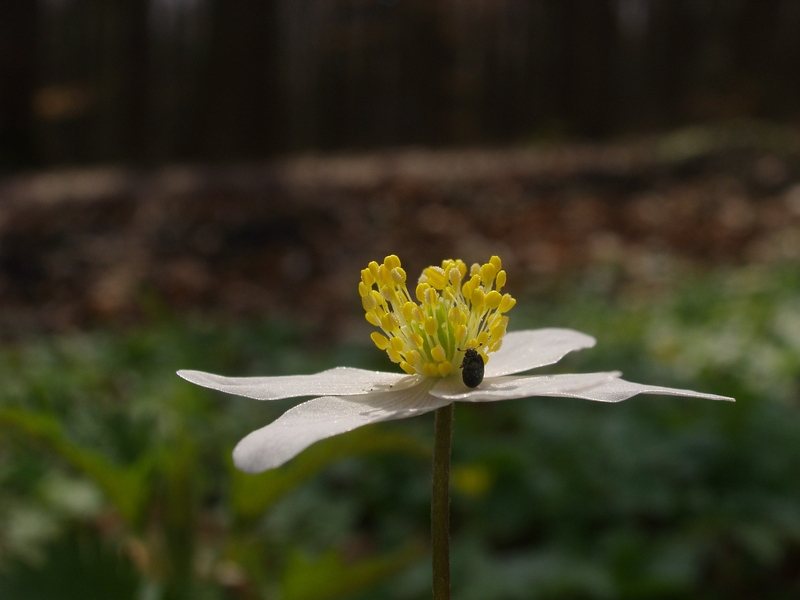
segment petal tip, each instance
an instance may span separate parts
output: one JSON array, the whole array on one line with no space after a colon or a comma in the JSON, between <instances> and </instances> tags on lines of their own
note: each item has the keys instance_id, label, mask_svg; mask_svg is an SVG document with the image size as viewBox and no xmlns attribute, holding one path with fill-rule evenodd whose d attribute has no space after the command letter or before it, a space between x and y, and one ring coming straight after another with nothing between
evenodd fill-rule
<instances>
[{"instance_id":1,"label":"petal tip","mask_svg":"<svg viewBox=\"0 0 800 600\"><path fill-rule=\"evenodd\" d=\"M176 374L183 379L189 382L194 383L199 385L203 385L203 379L206 374L200 371L182 369L177 371L176 370Z\"/></svg>"},{"instance_id":2,"label":"petal tip","mask_svg":"<svg viewBox=\"0 0 800 600\"><path fill-rule=\"evenodd\" d=\"M566 332L570 334L577 334L583 345L579 349L587 348L591 348L597 345L597 339L593 336L580 331L575 330L571 329L561 329L561 331Z\"/></svg>"},{"instance_id":3,"label":"petal tip","mask_svg":"<svg viewBox=\"0 0 800 600\"><path fill-rule=\"evenodd\" d=\"M238 470L251 474L257 474L277 467L287 461L278 462L269 460L270 458L266 453L254 452L252 448L248 448L246 443L247 437L237 444L232 453L233 462Z\"/></svg>"}]
</instances>

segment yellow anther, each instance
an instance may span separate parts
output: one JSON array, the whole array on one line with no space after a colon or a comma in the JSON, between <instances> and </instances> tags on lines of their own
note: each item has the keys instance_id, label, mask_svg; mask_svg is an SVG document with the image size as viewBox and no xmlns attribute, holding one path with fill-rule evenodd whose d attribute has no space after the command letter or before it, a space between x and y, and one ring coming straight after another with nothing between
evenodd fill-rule
<instances>
[{"instance_id":1,"label":"yellow anther","mask_svg":"<svg viewBox=\"0 0 800 600\"><path fill-rule=\"evenodd\" d=\"M452 363L446 360L439 363L437 367L438 373L443 377L448 375L452 370Z\"/></svg>"},{"instance_id":2,"label":"yellow anther","mask_svg":"<svg viewBox=\"0 0 800 600\"><path fill-rule=\"evenodd\" d=\"M489 329L502 328L505 332L509 319L507 316L502 316L498 313L496 313L493 319L488 323Z\"/></svg>"},{"instance_id":3,"label":"yellow anther","mask_svg":"<svg viewBox=\"0 0 800 600\"><path fill-rule=\"evenodd\" d=\"M394 287L392 287L385 285L380 288L380 294L384 299L393 303L398 303L398 297Z\"/></svg>"},{"instance_id":4,"label":"yellow anther","mask_svg":"<svg viewBox=\"0 0 800 600\"><path fill-rule=\"evenodd\" d=\"M389 346L390 343L388 338L381 334L377 332L373 332L370 336L372 340L375 344L380 350L386 350Z\"/></svg>"},{"instance_id":5,"label":"yellow anther","mask_svg":"<svg viewBox=\"0 0 800 600\"><path fill-rule=\"evenodd\" d=\"M372 297L376 306L381 306L381 307L385 306L385 301L382 295L378 291L373 289L370 293L371 299Z\"/></svg>"},{"instance_id":6,"label":"yellow anther","mask_svg":"<svg viewBox=\"0 0 800 600\"><path fill-rule=\"evenodd\" d=\"M431 356L436 362L440 362L446 360L446 354L443 347L440 344L431 349Z\"/></svg>"},{"instance_id":7,"label":"yellow anther","mask_svg":"<svg viewBox=\"0 0 800 600\"><path fill-rule=\"evenodd\" d=\"M485 345L489 339L489 335L486 331L482 331L477 337L478 345L481 346Z\"/></svg>"},{"instance_id":8,"label":"yellow anther","mask_svg":"<svg viewBox=\"0 0 800 600\"><path fill-rule=\"evenodd\" d=\"M457 259L456 263L456 267L458 268L462 281L465 276L466 276L467 270L466 264L462 261Z\"/></svg>"},{"instance_id":9,"label":"yellow anther","mask_svg":"<svg viewBox=\"0 0 800 600\"><path fill-rule=\"evenodd\" d=\"M485 297L485 303L487 307L492 310L498 308L502 300L502 295L495 290L491 290Z\"/></svg>"},{"instance_id":10,"label":"yellow anther","mask_svg":"<svg viewBox=\"0 0 800 600\"><path fill-rule=\"evenodd\" d=\"M402 356L397 351L392 348L388 348L386 351L389 357L392 361L396 363L400 363L402 360Z\"/></svg>"},{"instance_id":11,"label":"yellow anther","mask_svg":"<svg viewBox=\"0 0 800 600\"><path fill-rule=\"evenodd\" d=\"M422 349L424 346L424 339L421 335L417 334L412 334L410 337L413 342L418 349Z\"/></svg>"},{"instance_id":12,"label":"yellow anther","mask_svg":"<svg viewBox=\"0 0 800 600\"><path fill-rule=\"evenodd\" d=\"M455 325L458 325L465 321L465 318L463 318L463 312L459 308L454 306L450 309L448 313L448 317L451 323Z\"/></svg>"},{"instance_id":13,"label":"yellow anther","mask_svg":"<svg viewBox=\"0 0 800 600\"><path fill-rule=\"evenodd\" d=\"M385 313L381 319L381 327L387 332L396 332L399 328L399 320L394 313Z\"/></svg>"},{"instance_id":14,"label":"yellow anther","mask_svg":"<svg viewBox=\"0 0 800 600\"><path fill-rule=\"evenodd\" d=\"M465 299L469 299L471 297L472 291L474 286L473 285L472 280L468 280L467 282L463 284L462 289L462 294Z\"/></svg>"},{"instance_id":15,"label":"yellow anther","mask_svg":"<svg viewBox=\"0 0 800 600\"><path fill-rule=\"evenodd\" d=\"M431 362L428 362L423 365L423 373L427 376L432 377L438 375L438 370L435 364Z\"/></svg>"},{"instance_id":16,"label":"yellow anther","mask_svg":"<svg viewBox=\"0 0 800 600\"><path fill-rule=\"evenodd\" d=\"M446 284L446 280L443 272L441 268L433 267L428 267L424 272L425 276L427 277L427 281L431 286L437 290L443 290Z\"/></svg>"},{"instance_id":17,"label":"yellow anther","mask_svg":"<svg viewBox=\"0 0 800 600\"><path fill-rule=\"evenodd\" d=\"M425 303L431 306L436 306L439 297L437 292L432 286L425 291Z\"/></svg>"},{"instance_id":18,"label":"yellow anther","mask_svg":"<svg viewBox=\"0 0 800 600\"><path fill-rule=\"evenodd\" d=\"M404 270L400 267L395 267L390 272L392 280L395 284L399 286L404 284L406 280L406 274Z\"/></svg>"},{"instance_id":19,"label":"yellow anther","mask_svg":"<svg viewBox=\"0 0 800 600\"><path fill-rule=\"evenodd\" d=\"M426 317L424 324L424 329L427 334L431 336L435 335L437 331L438 327L436 319L433 317Z\"/></svg>"},{"instance_id":20,"label":"yellow anther","mask_svg":"<svg viewBox=\"0 0 800 600\"><path fill-rule=\"evenodd\" d=\"M407 362L401 360L400 365L401 369L405 372L410 375L414 375L417 374L417 373L414 367L412 366Z\"/></svg>"},{"instance_id":21,"label":"yellow anther","mask_svg":"<svg viewBox=\"0 0 800 600\"><path fill-rule=\"evenodd\" d=\"M470 339L466 346L466 348L478 349L479 344L476 338L471 338L473 339Z\"/></svg>"},{"instance_id":22,"label":"yellow anther","mask_svg":"<svg viewBox=\"0 0 800 600\"><path fill-rule=\"evenodd\" d=\"M457 267L454 266L449 269L447 273L450 284L453 288L458 289L460 285L462 279L462 275Z\"/></svg>"},{"instance_id":23,"label":"yellow anther","mask_svg":"<svg viewBox=\"0 0 800 600\"><path fill-rule=\"evenodd\" d=\"M494 328L495 326L499 324L502 317L501 315L495 312L487 319L487 327L490 329Z\"/></svg>"},{"instance_id":24,"label":"yellow anther","mask_svg":"<svg viewBox=\"0 0 800 600\"><path fill-rule=\"evenodd\" d=\"M454 336L456 341L460 341L465 338L467 333L467 329L465 325L461 324L456 327L454 332Z\"/></svg>"},{"instance_id":25,"label":"yellow anther","mask_svg":"<svg viewBox=\"0 0 800 600\"><path fill-rule=\"evenodd\" d=\"M401 266L401 262L399 258L395 255L389 255L384 258L384 263L389 270L397 268Z\"/></svg>"},{"instance_id":26,"label":"yellow anther","mask_svg":"<svg viewBox=\"0 0 800 600\"><path fill-rule=\"evenodd\" d=\"M491 330L490 335L492 340L499 340L505 335L506 331L505 327L501 326L497 326Z\"/></svg>"},{"instance_id":27,"label":"yellow anther","mask_svg":"<svg viewBox=\"0 0 800 600\"><path fill-rule=\"evenodd\" d=\"M365 311L373 311L378 307L377 303L371 294L362 297L362 305Z\"/></svg>"},{"instance_id":28,"label":"yellow anther","mask_svg":"<svg viewBox=\"0 0 800 600\"><path fill-rule=\"evenodd\" d=\"M502 268L502 262L501 260L498 256L494 255L490 258L490 263L495 267L496 271L500 271Z\"/></svg>"},{"instance_id":29,"label":"yellow anther","mask_svg":"<svg viewBox=\"0 0 800 600\"><path fill-rule=\"evenodd\" d=\"M358 287L360 297L363 298L367 296L370 292L370 288L362 281L363 282L359 282Z\"/></svg>"},{"instance_id":30,"label":"yellow anther","mask_svg":"<svg viewBox=\"0 0 800 600\"><path fill-rule=\"evenodd\" d=\"M477 263L473 263L470 268L470 276L472 277L480 274L480 265Z\"/></svg>"},{"instance_id":31,"label":"yellow anther","mask_svg":"<svg viewBox=\"0 0 800 600\"><path fill-rule=\"evenodd\" d=\"M362 282L369 288L376 282L374 277L369 269L363 269L361 272Z\"/></svg>"},{"instance_id":32,"label":"yellow anther","mask_svg":"<svg viewBox=\"0 0 800 600\"><path fill-rule=\"evenodd\" d=\"M410 350L405 353L407 362L412 365L417 365L420 361L420 353L415 350Z\"/></svg>"},{"instance_id":33,"label":"yellow anther","mask_svg":"<svg viewBox=\"0 0 800 600\"><path fill-rule=\"evenodd\" d=\"M487 264L482 265L480 272L481 281L484 286L490 286L495 277L497 273L497 270L494 265L490 263L485 263Z\"/></svg>"},{"instance_id":34,"label":"yellow anther","mask_svg":"<svg viewBox=\"0 0 800 600\"><path fill-rule=\"evenodd\" d=\"M425 295L425 291L430 288L430 284L423 282L417 285L416 290L416 297L419 302L424 302Z\"/></svg>"},{"instance_id":35,"label":"yellow anther","mask_svg":"<svg viewBox=\"0 0 800 600\"><path fill-rule=\"evenodd\" d=\"M495 281L495 287L498 291L505 286L506 280L506 273L504 270L500 270L497 274Z\"/></svg>"},{"instance_id":36,"label":"yellow anther","mask_svg":"<svg viewBox=\"0 0 800 600\"><path fill-rule=\"evenodd\" d=\"M498 311L502 313L510 310L516 304L516 300L508 294L505 294L503 297L499 307L498 306Z\"/></svg>"},{"instance_id":37,"label":"yellow anther","mask_svg":"<svg viewBox=\"0 0 800 600\"><path fill-rule=\"evenodd\" d=\"M495 352L501 348L503 339L499 339L494 341L493 341L488 345L487 350L490 353Z\"/></svg>"},{"instance_id":38,"label":"yellow anther","mask_svg":"<svg viewBox=\"0 0 800 600\"><path fill-rule=\"evenodd\" d=\"M380 264L378 272L378 283L383 284L390 284L391 282L390 271L385 264Z\"/></svg>"},{"instance_id":39,"label":"yellow anther","mask_svg":"<svg viewBox=\"0 0 800 600\"><path fill-rule=\"evenodd\" d=\"M414 318L414 310L416 306L413 302L409 301L403 305L401 312L403 316L406 321L412 321Z\"/></svg>"},{"instance_id":40,"label":"yellow anther","mask_svg":"<svg viewBox=\"0 0 800 600\"><path fill-rule=\"evenodd\" d=\"M365 315L366 320L371 324L374 326L378 327L382 326L380 321L373 312L367 312Z\"/></svg>"},{"instance_id":41,"label":"yellow anther","mask_svg":"<svg viewBox=\"0 0 800 600\"><path fill-rule=\"evenodd\" d=\"M401 338L397 337L393 337L390 343L392 348L397 351L400 352L405 348L405 344Z\"/></svg>"},{"instance_id":42,"label":"yellow anther","mask_svg":"<svg viewBox=\"0 0 800 600\"><path fill-rule=\"evenodd\" d=\"M506 330L506 325L501 319L497 319L492 323L488 323L488 329L493 337L495 336L494 332L502 332L501 337L505 334Z\"/></svg>"},{"instance_id":43,"label":"yellow anther","mask_svg":"<svg viewBox=\"0 0 800 600\"><path fill-rule=\"evenodd\" d=\"M368 268L375 282L376 281L378 280L379 270L379 266L377 262L373 261L372 261L368 264Z\"/></svg>"},{"instance_id":44,"label":"yellow anther","mask_svg":"<svg viewBox=\"0 0 800 600\"><path fill-rule=\"evenodd\" d=\"M485 297L483 290L479 287L473 290L470 299L474 307L478 308L482 307L484 303Z\"/></svg>"}]
</instances>

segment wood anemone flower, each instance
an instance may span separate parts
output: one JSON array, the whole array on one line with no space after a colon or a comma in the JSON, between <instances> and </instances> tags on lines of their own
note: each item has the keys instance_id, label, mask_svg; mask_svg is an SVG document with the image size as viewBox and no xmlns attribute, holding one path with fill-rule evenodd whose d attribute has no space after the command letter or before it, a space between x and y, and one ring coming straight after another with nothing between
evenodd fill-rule
<instances>
[{"instance_id":1,"label":"wood anemone flower","mask_svg":"<svg viewBox=\"0 0 800 600\"><path fill-rule=\"evenodd\" d=\"M547 328L506 333L508 317L503 314L515 306L513 297L500 293L506 278L499 258L493 257L485 265L473 265L467 278L467 266L459 260L445 260L441 267L427 267L417 286L415 303L406 287L406 276L394 254L379 265L373 261L363 272L359 290L368 321L384 331L372 333L373 342L404 370L402 374L341 367L310 375L264 377L228 377L190 370L178 371L179 376L197 385L258 400L311 396L316 397L291 409L270 424L247 435L233 450L234 464L243 471L254 473L280 466L317 441L375 422L411 417L448 406L454 402L484 402L540 396L579 398L604 402L618 402L643 393L733 401L728 397L686 390L635 383L621 379L621 372L545 375L520 374L556 362L571 351L592 347L596 342L591 336L569 329ZM467 386L459 368L468 350L484 362L483 380L475 387Z\"/></svg>"}]
</instances>

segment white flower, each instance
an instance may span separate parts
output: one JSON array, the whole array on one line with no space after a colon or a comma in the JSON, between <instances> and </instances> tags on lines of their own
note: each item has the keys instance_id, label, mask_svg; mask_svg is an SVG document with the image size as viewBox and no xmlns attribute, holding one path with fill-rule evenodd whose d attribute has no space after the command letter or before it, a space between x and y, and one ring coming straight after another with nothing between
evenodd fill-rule
<instances>
[{"instance_id":1,"label":"white flower","mask_svg":"<svg viewBox=\"0 0 800 600\"><path fill-rule=\"evenodd\" d=\"M445 261L442 268L427 268L416 291L420 304L413 303L405 287L405 275L396 256L389 256L381 266L373 263L363 271L360 291L369 322L381 327L389 337L375 333L372 340L408 373L392 373L340 367L311 375L265 377L227 377L196 371L182 370L177 373L188 381L212 389L259 400L318 396L293 408L268 425L249 434L233 449L234 464L244 471L254 473L278 467L315 442L372 423L415 416L449 405L453 401L472 402L506 400L536 396L569 397L616 403L642 393L696 397L717 400L734 400L723 396L624 381L620 372L548 375L516 375L536 368L555 363L569 352L594 346L595 338L573 330L552 328L505 333L507 318L500 315L514 306L513 298L498 294L506 279L497 256L483 266L473 265L470 279L461 285L467 269L460 261ZM453 366L460 363L467 349L475 349L485 362L484 379L476 388L468 388Z\"/></svg>"}]
</instances>

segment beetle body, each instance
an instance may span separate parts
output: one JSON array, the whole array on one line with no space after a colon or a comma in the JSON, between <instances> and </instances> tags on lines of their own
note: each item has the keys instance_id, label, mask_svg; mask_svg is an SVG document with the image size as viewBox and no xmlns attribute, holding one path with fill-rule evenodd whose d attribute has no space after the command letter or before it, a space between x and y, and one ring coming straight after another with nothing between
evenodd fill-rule
<instances>
[{"instance_id":1,"label":"beetle body","mask_svg":"<svg viewBox=\"0 0 800 600\"><path fill-rule=\"evenodd\" d=\"M470 388L475 388L482 382L484 375L484 361L481 355L473 348L467 348L461 366L463 383Z\"/></svg>"}]
</instances>

